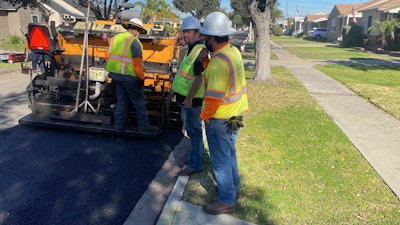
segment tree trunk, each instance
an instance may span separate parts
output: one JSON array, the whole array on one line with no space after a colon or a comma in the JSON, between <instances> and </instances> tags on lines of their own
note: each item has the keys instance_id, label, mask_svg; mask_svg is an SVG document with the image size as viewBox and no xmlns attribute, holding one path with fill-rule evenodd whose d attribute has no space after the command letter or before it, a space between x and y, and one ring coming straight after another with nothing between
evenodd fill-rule
<instances>
[{"instance_id":1,"label":"tree trunk","mask_svg":"<svg viewBox=\"0 0 400 225\"><path fill-rule=\"evenodd\" d=\"M250 12L251 19L253 23L254 27L255 41L255 75L254 80L258 81L271 83L275 83L275 81L272 77L270 65L270 54L271 56L270 46L269 29L271 8L267 0L267 5L264 12L260 12L258 9L256 0L249 0L252 1L248 5L248 9Z\"/></svg>"}]
</instances>

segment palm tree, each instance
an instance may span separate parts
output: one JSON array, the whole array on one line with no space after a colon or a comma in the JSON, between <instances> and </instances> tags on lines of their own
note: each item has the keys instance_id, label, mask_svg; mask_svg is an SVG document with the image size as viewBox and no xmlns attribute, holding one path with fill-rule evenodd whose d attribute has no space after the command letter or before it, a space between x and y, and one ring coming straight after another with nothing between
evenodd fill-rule
<instances>
[{"instance_id":1,"label":"palm tree","mask_svg":"<svg viewBox=\"0 0 400 225\"><path fill-rule=\"evenodd\" d=\"M388 28L387 22L386 21L382 21L376 20L375 23L375 25L368 28L368 31L379 31L381 36L381 43L383 49L386 43L385 41L386 35L386 31Z\"/></svg>"},{"instance_id":2,"label":"palm tree","mask_svg":"<svg viewBox=\"0 0 400 225\"><path fill-rule=\"evenodd\" d=\"M387 30L389 31L390 35L390 39L393 41L395 38L395 33L396 29L399 29L400 27L400 23L398 19L397 18L393 18L390 20L384 22L386 22Z\"/></svg>"},{"instance_id":3,"label":"palm tree","mask_svg":"<svg viewBox=\"0 0 400 225\"><path fill-rule=\"evenodd\" d=\"M142 7L143 16L144 20L146 20L150 21L153 25L155 21L159 18L176 18L176 14L173 12L174 10L169 4L164 1L166 0L146 0L146 2L145 3L141 2L136 2L135 5L138 5Z\"/></svg>"},{"instance_id":4,"label":"palm tree","mask_svg":"<svg viewBox=\"0 0 400 225\"><path fill-rule=\"evenodd\" d=\"M283 13L280 9L277 8L277 6L274 6L273 10L272 8L271 19L273 24L275 24L278 19L280 19L284 18Z\"/></svg>"}]
</instances>

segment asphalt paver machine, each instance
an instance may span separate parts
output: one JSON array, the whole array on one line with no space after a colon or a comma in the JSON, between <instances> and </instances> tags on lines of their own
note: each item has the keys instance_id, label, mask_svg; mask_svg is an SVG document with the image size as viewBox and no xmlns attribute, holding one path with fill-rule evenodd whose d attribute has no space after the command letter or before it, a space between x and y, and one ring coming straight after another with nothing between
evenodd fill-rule
<instances>
[{"instance_id":1,"label":"asphalt paver machine","mask_svg":"<svg viewBox=\"0 0 400 225\"><path fill-rule=\"evenodd\" d=\"M179 45L176 38L169 37L167 29L162 25L146 25L148 33L139 37L143 45L143 59L145 78L144 86L150 123L159 127L157 131L150 133L137 129L136 120L136 113L133 106L129 107L125 128L121 131L115 130L113 125L114 121L113 116L117 103L113 83L104 69L107 58L107 52L110 40L113 36L126 30L120 25L112 21L89 21L75 21L62 24L56 28L53 21L50 25L39 23L29 23L28 28L27 41L31 52L40 56L44 64L44 71L36 74L33 70L29 69L31 80L27 88L31 113L18 121L21 125L61 128L92 132L123 135L150 137L155 137L164 130L172 123L179 124L181 114L179 106L174 100L171 88L174 76L181 60L187 52L187 48Z\"/></svg>"}]
</instances>

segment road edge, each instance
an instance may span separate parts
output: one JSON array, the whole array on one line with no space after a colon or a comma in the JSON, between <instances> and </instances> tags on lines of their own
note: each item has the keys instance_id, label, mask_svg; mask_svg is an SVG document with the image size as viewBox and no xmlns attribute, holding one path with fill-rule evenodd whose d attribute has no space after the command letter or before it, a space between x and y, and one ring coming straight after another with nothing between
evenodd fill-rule
<instances>
[{"instance_id":1,"label":"road edge","mask_svg":"<svg viewBox=\"0 0 400 225\"><path fill-rule=\"evenodd\" d=\"M135 225L139 224L144 225L154 225L157 221L170 194L176 182L178 177L176 176L177 172L182 168L178 166L178 162L188 154L190 140L184 136L180 142L169 155L168 159L164 163L161 169L156 175L144 193L135 206L126 220L122 225Z\"/></svg>"}]
</instances>

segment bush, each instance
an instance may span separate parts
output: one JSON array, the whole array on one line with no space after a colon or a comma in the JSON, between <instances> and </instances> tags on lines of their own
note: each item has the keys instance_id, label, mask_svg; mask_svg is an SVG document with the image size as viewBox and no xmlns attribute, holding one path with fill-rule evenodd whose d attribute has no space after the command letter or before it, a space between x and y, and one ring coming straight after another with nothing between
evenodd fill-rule
<instances>
[{"instance_id":1,"label":"bush","mask_svg":"<svg viewBox=\"0 0 400 225\"><path fill-rule=\"evenodd\" d=\"M24 40L20 37L14 34L15 35L10 35L10 33L6 42L6 44L20 44L24 43Z\"/></svg>"},{"instance_id":2,"label":"bush","mask_svg":"<svg viewBox=\"0 0 400 225\"><path fill-rule=\"evenodd\" d=\"M342 34L343 40L342 45L345 47L361 47L363 43L362 27L359 25L354 23L350 25L352 26L343 28Z\"/></svg>"},{"instance_id":3,"label":"bush","mask_svg":"<svg viewBox=\"0 0 400 225\"><path fill-rule=\"evenodd\" d=\"M296 33L296 38L306 38L307 35L305 34L307 33L301 32L297 34Z\"/></svg>"},{"instance_id":4,"label":"bush","mask_svg":"<svg viewBox=\"0 0 400 225\"><path fill-rule=\"evenodd\" d=\"M399 51L400 49L400 34L396 34L395 37L395 49L393 50Z\"/></svg>"},{"instance_id":5,"label":"bush","mask_svg":"<svg viewBox=\"0 0 400 225\"><path fill-rule=\"evenodd\" d=\"M278 26L274 26L272 29L272 34L275 36L279 36L283 35L283 28Z\"/></svg>"}]
</instances>

